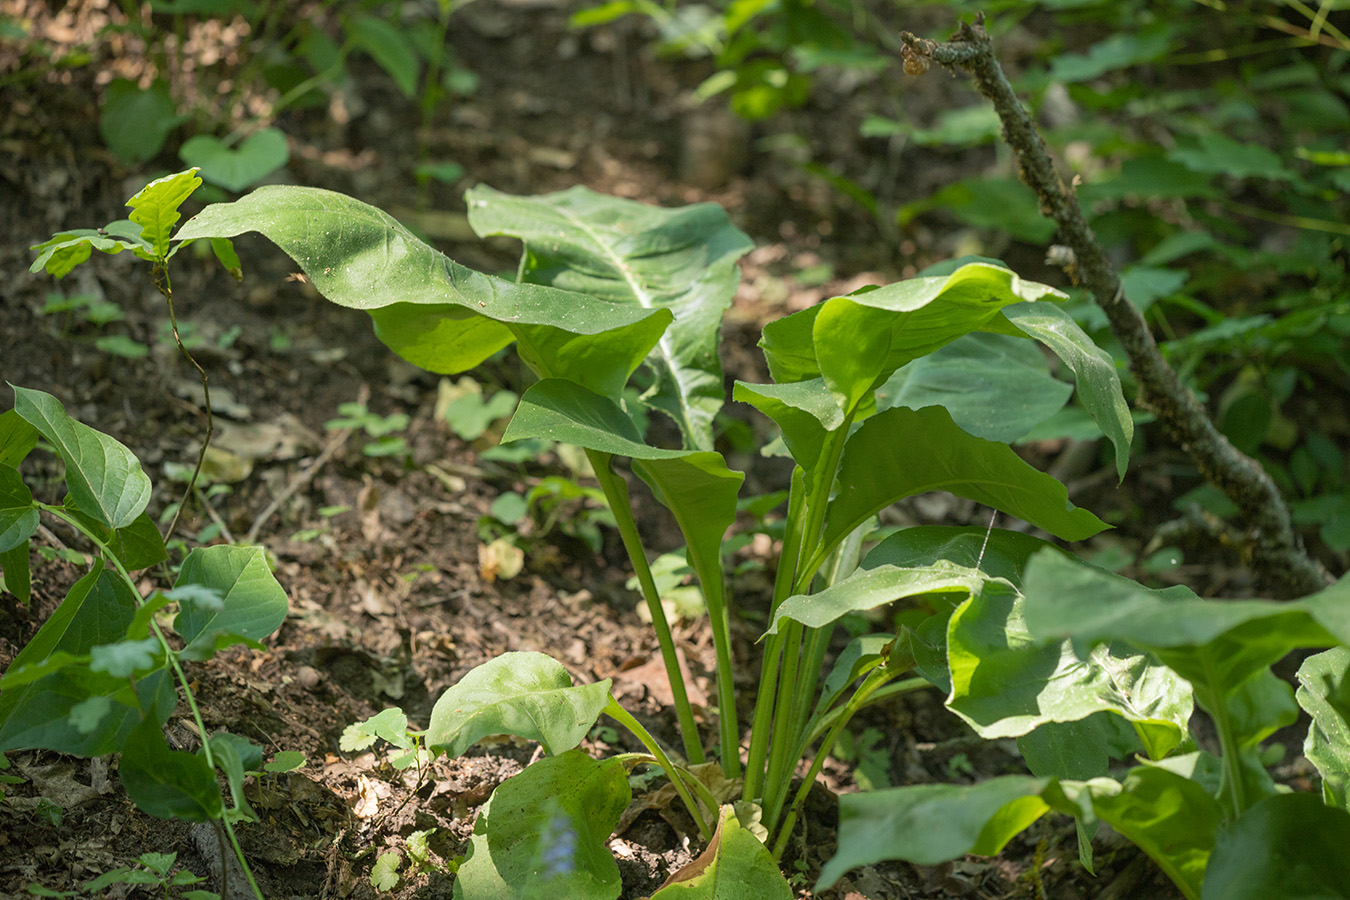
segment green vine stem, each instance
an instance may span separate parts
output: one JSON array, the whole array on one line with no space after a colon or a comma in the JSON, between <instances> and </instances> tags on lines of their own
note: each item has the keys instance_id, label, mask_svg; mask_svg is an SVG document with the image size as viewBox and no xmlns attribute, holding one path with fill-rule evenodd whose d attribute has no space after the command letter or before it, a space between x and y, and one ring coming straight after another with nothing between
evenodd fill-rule
<instances>
[{"instance_id":1,"label":"green vine stem","mask_svg":"<svg viewBox=\"0 0 1350 900\"><path fill-rule=\"evenodd\" d=\"M632 513L627 485L612 467L613 455L588 449L586 453L612 511L626 551L633 566L651 617L672 691L676 713L687 760L695 765L706 761L681 671L672 633L659 596Z\"/></svg>"}]
</instances>

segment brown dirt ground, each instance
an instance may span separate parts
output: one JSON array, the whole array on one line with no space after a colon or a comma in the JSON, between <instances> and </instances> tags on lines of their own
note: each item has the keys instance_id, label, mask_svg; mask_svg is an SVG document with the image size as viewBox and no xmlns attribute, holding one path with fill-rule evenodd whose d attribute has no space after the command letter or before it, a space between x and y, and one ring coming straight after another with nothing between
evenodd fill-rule
<instances>
[{"instance_id":1,"label":"brown dirt ground","mask_svg":"<svg viewBox=\"0 0 1350 900\"><path fill-rule=\"evenodd\" d=\"M437 695L472 667L506 650L545 650L559 657L580 681L613 677L626 703L669 742L675 730L650 676L656 641L637 616L620 547L611 536L600 554L562 533L536 535L521 574L496 581L480 562L477 525L495 497L565 468L551 455L522 468L487 462L434 417L438 379L397 361L375 340L364 316L338 310L289 277L288 261L265 241L241 238L246 280L236 285L207 260L186 258L174 273L178 314L208 340L196 356L210 373L219 439L249 460L249 472L179 525L189 540L213 523L238 539L255 528L291 598L291 615L263 653L235 649L191 671L207 724L307 758L304 769L250 787L264 821L241 830L267 897L375 897L367 875L379 853L401 849L412 831L434 829L431 848L441 864L405 879L386 897L448 897L447 861L462 853L479 804L536 754L536 746L502 742L431 764L422 775L395 771L384 752L341 753L337 741L345 726L394 704L423 726ZM446 105L426 138L433 154L466 166L462 184L435 187L425 208L410 176L417 117L378 70L361 68L346 123L317 110L288 114L281 123L294 143L286 180L345 191L411 218L457 260L492 271L514 266L512 247L468 236L459 192L476 182L521 194L579 185L660 204L719 201L756 241L727 330L726 363L737 377L758 377L754 340L761 322L872 280L893 280L947 254L946 238L916 226L898 240L883 239L866 216L785 159L755 148L766 132L688 108L687 92L706 72L701 63L655 60L641 28L629 22L585 34L569 30L563 8L484 0L460 13L451 37L457 56L482 79L475 94ZM193 464L205 427L196 374L159 335L167 315L144 270L126 255L96 259L61 284L28 273L29 246L64 228L93 226L124 216L123 203L154 170L126 171L105 152L97 132L96 77L128 61L110 58L6 89L0 200L0 373L6 381L55 393L74 416L128 444L158 481L152 514L178 498L164 468ZM129 805L103 762L23 751L10 757L25 778L0 805L0 895L19 896L30 882L65 891L146 851L177 852L180 865L205 875L219 857L214 834L144 816ZM1118 841L1100 842L1096 880L1080 869L1071 824L1047 820L1014 841L1005 856L929 868L895 864L854 871L828 898L1173 897L1152 864ZM1012 747L972 741L935 696L920 694L870 712L860 726L878 728L893 783L969 780L1019 768ZM861 84L826 84L813 105L773 125L804 137L818 158L842 165L893 164L885 148L851 138L864 111L895 100L894 72ZM615 839L628 897L644 896L694 853L677 817L646 811ZM148 357L128 361L100 351L88 323L38 314L51 291L95 293L121 306L126 318L112 329L153 346ZM72 565L36 559L36 597L27 608L0 597L0 669L28 639L80 573ZM410 414L407 460L364 456L360 439L324 429L340 404L363 396L375 412ZM954 174L989 164L985 156L908 155L903 191L921 197ZM707 693L712 653L707 628L696 622L677 632L698 686ZM809 876L830 855L833 806L819 805L803 864ZM933 77L905 86L915 110L936 108L965 87ZM983 521L968 505L938 500L904 511L912 521ZM783 472L742 454L754 491L779 487ZM1123 506L1090 469L1077 502ZM856 789L848 766L830 763L824 780L832 792ZM478 373L487 385L521 386L513 363ZM753 571L734 587L752 608L768 583ZM300 486L271 519L258 518L271 499L298 480ZM189 748L197 741L185 718L174 718L169 736ZM804 283L792 273L826 264L825 281ZM720 136L709 159L696 138L709 129ZM57 472L33 470L54 499ZM107 15L104 3L89 2L75 17ZM43 797L62 808L59 822L37 808ZM115 888L109 897L149 897L148 889ZM754 628L744 623L745 655L753 653ZM588 749L610 751L600 731ZM55 528L47 546L71 539Z\"/></svg>"}]
</instances>

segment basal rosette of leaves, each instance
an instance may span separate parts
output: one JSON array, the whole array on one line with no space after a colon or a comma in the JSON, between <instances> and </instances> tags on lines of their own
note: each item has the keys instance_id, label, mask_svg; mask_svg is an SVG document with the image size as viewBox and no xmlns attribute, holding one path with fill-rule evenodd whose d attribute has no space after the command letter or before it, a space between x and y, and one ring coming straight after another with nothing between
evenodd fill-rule
<instances>
[{"instance_id":1,"label":"basal rosette of leaves","mask_svg":"<svg viewBox=\"0 0 1350 900\"><path fill-rule=\"evenodd\" d=\"M524 391L503 440L547 438L586 449L646 598L674 691L684 756L666 751L610 694L607 682L579 686L559 663L539 653L512 653L477 668L439 698L424 740L428 748L456 755L489 734L509 733L541 742L547 759L504 784L479 822L455 887L468 900L566 888L568 896L610 898L620 890L604 849L607 817L627 800L623 767L652 762L663 768L711 849L694 872L683 873L654 896L735 896L729 872L773 870L787 847L805 792L789 793L799 759L811 761L807 786L852 715L869 702L936 683L950 686L952 709L993 736L1022 735L1097 715L1102 735L1161 756L1183 741L1189 698L1153 660L1117 647L1084 664L1072 659L1065 640L1047 651L1026 637L1020 573L1043 541L1002 531L988 535L957 529L906 529L861 558L862 541L879 511L897 500L935 489L964 495L1066 540L1081 540L1107 527L1089 512L1071 506L1064 486L1020 460L1007 444L1063 405L1073 388L1052 377L1035 341L1058 357L1075 378L1079 399L1115 446L1118 470L1124 473L1132 429L1114 364L1055 304L1063 295L991 263L955 265L946 273L859 291L770 324L761 342L773 383L738 383L731 395L772 419L796 465L748 747L743 742L729 648L734 599L726 595L722 556L743 479L714 448L716 414L723 403L717 329L738 282L734 261L751 245L714 205L658 209L577 189L538 197L513 197L481 187L469 193L470 220L481 233L517 235L524 246L519 280L511 282L466 269L428 246L383 212L339 193L295 187L268 187L232 203L210 206L179 230L176 240L225 239L253 230L277 243L331 302L368 312L382 341L407 360L436 372L459 373L512 343L539 380ZM717 734L712 748L726 778L744 778L738 819L690 769L708 754L691 710L618 459L625 462L670 514L686 539L685 556L704 594L717 656ZM931 612L922 629L858 638L826 671L826 647L838 618L897 600ZM978 385L934 406L931 386L960 368L961 360L983 359L990 389L1020 390L1038 403L1014 404L999 418ZM575 749L601 714L631 730L649 751L600 763ZM683 446L649 445L623 392L636 372L645 388L640 401L676 422ZM1008 676L1028 685L1016 701L1000 707L991 684ZM781 874L766 884L766 896L790 896ZM1012 636L999 655L992 647L999 633Z\"/></svg>"}]
</instances>

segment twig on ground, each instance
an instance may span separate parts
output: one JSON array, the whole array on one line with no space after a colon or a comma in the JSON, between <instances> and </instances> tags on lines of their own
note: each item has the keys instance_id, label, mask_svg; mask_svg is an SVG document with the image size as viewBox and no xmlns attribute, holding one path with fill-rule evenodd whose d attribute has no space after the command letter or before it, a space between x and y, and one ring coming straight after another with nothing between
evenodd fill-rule
<instances>
[{"instance_id":1,"label":"twig on ground","mask_svg":"<svg viewBox=\"0 0 1350 900\"><path fill-rule=\"evenodd\" d=\"M1139 309L1125 298L1119 275L1083 217L1076 198L1056 172L1035 124L1016 96L995 55L981 13L973 24L962 24L950 42L940 43L903 32L905 72L920 74L930 59L947 68L967 71L981 93L992 103L1002 123L1004 141L1014 150L1022 180L1036 192L1042 213L1059 224L1059 240L1070 248L1075 276L1091 291L1121 343L1139 387L1138 404L1156 414L1174 441L1190 456L1204 478L1234 501L1246 528L1240 556L1266 588L1282 598L1302 596L1324 588L1331 580L1329 572L1307 553L1293 525L1285 499L1267 472L1254 460L1237 450L1216 427L1205 409L1164 359Z\"/></svg>"},{"instance_id":2,"label":"twig on ground","mask_svg":"<svg viewBox=\"0 0 1350 900\"><path fill-rule=\"evenodd\" d=\"M245 544L255 544L263 527L290 497L307 485L327 462L346 442L355 430L351 428L344 428L335 432L312 463L298 473L273 499L254 521L243 539ZM365 404L369 394L367 387L362 386L357 402Z\"/></svg>"}]
</instances>

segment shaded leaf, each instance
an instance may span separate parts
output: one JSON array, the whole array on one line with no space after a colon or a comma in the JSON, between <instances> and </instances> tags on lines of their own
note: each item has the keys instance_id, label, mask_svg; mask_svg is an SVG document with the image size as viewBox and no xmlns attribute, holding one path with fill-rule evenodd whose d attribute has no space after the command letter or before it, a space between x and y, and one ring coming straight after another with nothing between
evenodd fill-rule
<instances>
[{"instance_id":1,"label":"shaded leaf","mask_svg":"<svg viewBox=\"0 0 1350 900\"><path fill-rule=\"evenodd\" d=\"M23 420L16 410L11 409L0 414L0 465L16 469L32 450L36 447L39 437L37 430Z\"/></svg>"},{"instance_id":2,"label":"shaded leaf","mask_svg":"<svg viewBox=\"0 0 1350 900\"><path fill-rule=\"evenodd\" d=\"M278 129L270 127L254 132L235 148L210 135L196 135L186 141L179 150L179 156L186 163L199 169L202 179L232 191L240 191L286 165L290 156L286 135Z\"/></svg>"},{"instance_id":3,"label":"shaded leaf","mask_svg":"<svg viewBox=\"0 0 1350 900\"><path fill-rule=\"evenodd\" d=\"M119 768L119 777L128 796L141 811L158 818L204 823L223 816L223 802L213 769L198 754L171 750L168 746L157 721L147 718L132 731L123 748Z\"/></svg>"},{"instance_id":4,"label":"shaded leaf","mask_svg":"<svg viewBox=\"0 0 1350 900\"><path fill-rule=\"evenodd\" d=\"M1316 795L1295 793L1270 796L1259 802L1233 822L1219 829L1203 882L1202 900L1266 900L1277 897L1304 900L1339 900L1350 897L1350 859L1344 851L1350 844L1350 815L1342 809L1325 806Z\"/></svg>"},{"instance_id":5,"label":"shaded leaf","mask_svg":"<svg viewBox=\"0 0 1350 900\"><path fill-rule=\"evenodd\" d=\"M944 406L958 426L976 437L1011 443L1062 408L1072 392L1072 386L1051 377L1043 355L1027 341L1002 335L972 333L897 370L877 392L877 408Z\"/></svg>"},{"instance_id":6,"label":"shaded leaf","mask_svg":"<svg viewBox=\"0 0 1350 900\"><path fill-rule=\"evenodd\" d=\"M632 794L622 760L597 761L574 749L557 756L545 757L498 786L480 812L455 882L453 896L465 900L517 900L524 897L553 897L571 900L615 900L621 891L620 873L606 844Z\"/></svg>"},{"instance_id":7,"label":"shaded leaf","mask_svg":"<svg viewBox=\"0 0 1350 900\"><path fill-rule=\"evenodd\" d=\"M235 636L257 641L273 633L283 621L289 608L287 595L269 568L263 548L232 545L220 545L204 548L194 548L183 561L175 587L200 586L217 592L224 601L218 609L197 603L182 603L173 626L188 644L181 653L187 659L205 659L222 646L220 638L233 644Z\"/></svg>"},{"instance_id":8,"label":"shaded leaf","mask_svg":"<svg viewBox=\"0 0 1350 900\"><path fill-rule=\"evenodd\" d=\"M0 554L21 546L26 547L27 541L36 531L39 521L39 513L33 502L33 496L17 471L7 465L0 465Z\"/></svg>"},{"instance_id":9,"label":"shaded leaf","mask_svg":"<svg viewBox=\"0 0 1350 900\"><path fill-rule=\"evenodd\" d=\"M133 165L149 160L160 151L170 131L183 121L183 117L177 114L167 82L156 79L148 88L142 89L133 81L119 78L109 83L104 96L99 125L101 134L107 146L124 164Z\"/></svg>"}]
</instances>

